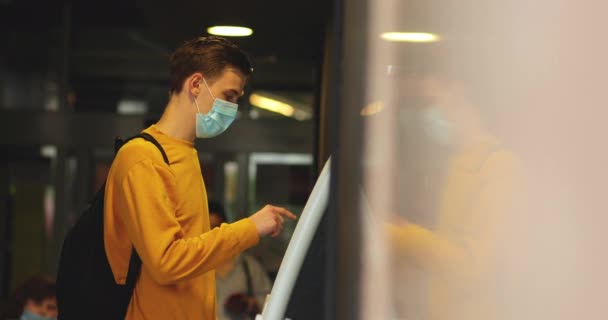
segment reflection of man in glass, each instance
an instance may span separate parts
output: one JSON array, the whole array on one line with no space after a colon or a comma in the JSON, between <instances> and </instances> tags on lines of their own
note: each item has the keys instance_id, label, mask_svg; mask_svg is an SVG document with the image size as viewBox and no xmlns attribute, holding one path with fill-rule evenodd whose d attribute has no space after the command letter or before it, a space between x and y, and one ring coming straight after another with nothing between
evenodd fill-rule
<instances>
[{"instance_id":1,"label":"reflection of man in glass","mask_svg":"<svg viewBox=\"0 0 608 320\"><path fill-rule=\"evenodd\" d=\"M427 225L416 224L410 216L420 213L404 213L405 219L389 225L388 229L393 243L408 266L423 270L428 276L428 298L426 302L429 319L494 319L497 311L495 282L500 255L498 241L498 229L504 226L511 211L519 173L519 165L515 155L484 128L477 103L472 101L470 93L477 90L468 80L464 81L447 73L429 73L414 80L403 81L421 97L424 103L408 110L399 110L407 117L400 125L410 126L421 133L415 139L426 142L410 151L419 152L430 160L434 155L445 154L430 151L429 146L450 151L443 165L445 173L437 189L436 204L433 209L434 223ZM402 160L400 165L406 171L411 163Z\"/></svg>"}]
</instances>

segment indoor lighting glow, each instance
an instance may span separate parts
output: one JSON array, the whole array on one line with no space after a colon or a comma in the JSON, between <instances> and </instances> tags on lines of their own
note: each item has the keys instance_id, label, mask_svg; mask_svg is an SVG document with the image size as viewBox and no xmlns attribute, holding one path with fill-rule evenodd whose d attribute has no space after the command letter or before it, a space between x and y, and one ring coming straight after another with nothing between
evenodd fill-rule
<instances>
[{"instance_id":1,"label":"indoor lighting glow","mask_svg":"<svg viewBox=\"0 0 608 320\"><path fill-rule=\"evenodd\" d=\"M439 36L435 34L430 33L414 32L385 32L380 35L381 38L388 41L397 42L434 42L439 41Z\"/></svg>"},{"instance_id":2,"label":"indoor lighting glow","mask_svg":"<svg viewBox=\"0 0 608 320\"><path fill-rule=\"evenodd\" d=\"M42 145L40 149L41 156L45 158L54 159L57 157L57 147L54 145Z\"/></svg>"},{"instance_id":3,"label":"indoor lighting glow","mask_svg":"<svg viewBox=\"0 0 608 320\"><path fill-rule=\"evenodd\" d=\"M221 36L236 37L242 37L249 36L253 34L253 30L251 28L236 26L214 26L208 28L207 31L209 34Z\"/></svg>"},{"instance_id":4,"label":"indoor lighting glow","mask_svg":"<svg viewBox=\"0 0 608 320\"><path fill-rule=\"evenodd\" d=\"M377 101L372 103L371 103L363 108L360 112L361 117L362 116L370 116L376 114L380 112L384 109L384 103L381 101Z\"/></svg>"},{"instance_id":5,"label":"indoor lighting glow","mask_svg":"<svg viewBox=\"0 0 608 320\"><path fill-rule=\"evenodd\" d=\"M250 103L255 106L264 109L274 112L279 113L285 116L290 117L294 116L295 111L294 107L290 105L277 100L260 95L255 93L250 95Z\"/></svg>"}]
</instances>

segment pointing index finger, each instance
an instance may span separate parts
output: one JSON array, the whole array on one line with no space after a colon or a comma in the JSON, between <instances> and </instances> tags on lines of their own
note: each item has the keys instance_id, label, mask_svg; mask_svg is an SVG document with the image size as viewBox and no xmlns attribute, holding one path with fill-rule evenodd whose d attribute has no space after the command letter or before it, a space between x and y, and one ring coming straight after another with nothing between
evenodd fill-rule
<instances>
[{"instance_id":1,"label":"pointing index finger","mask_svg":"<svg viewBox=\"0 0 608 320\"><path fill-rule=\"evenodd\" d=\"M287 210L283 208L278 207L274 207L276 213L280 214L280 215L288 218L292 220L296 220L297 218L294 214Z\"/></svg>"}]
</instances>

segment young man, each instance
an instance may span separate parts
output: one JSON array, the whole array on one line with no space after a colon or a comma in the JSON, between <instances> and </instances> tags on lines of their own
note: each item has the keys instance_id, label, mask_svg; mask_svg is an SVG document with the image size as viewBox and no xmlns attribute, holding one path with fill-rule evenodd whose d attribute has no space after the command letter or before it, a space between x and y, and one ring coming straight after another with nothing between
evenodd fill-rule
<instances>
[{"instance_id":1,"label":"young man","mask_svg":"<svg viewBox=\"0 0 608 320\"><path fill-rule=\"evenodd\" d=\"M112 165L106 186L104 222L104 239L107 256L117 283L125 283L132 245L137 250L143 265L125 319L216 319L215 277L214 269L256 244L261 236L270 235L276 238L281 232L284 217L295 219L293 214L282 208L267 206L248 218L210 230L210 226L206 192L194 143L195 138L209 138L222 133L233 121L237 111L236 101L243 93L243 88L252 71L248 56L232 43L218 36L189 40L170 56L170 100L159 122L144 131L152 136L163 146L171 165L166 164L160 152L153 144L142 139L134 139L121 148Z\"/></svg>"}]
</instances>

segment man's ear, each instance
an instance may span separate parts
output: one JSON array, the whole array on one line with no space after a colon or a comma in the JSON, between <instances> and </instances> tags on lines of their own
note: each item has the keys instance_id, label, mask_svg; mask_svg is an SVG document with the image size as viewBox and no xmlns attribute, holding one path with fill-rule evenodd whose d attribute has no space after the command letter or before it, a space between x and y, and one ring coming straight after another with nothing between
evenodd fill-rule
<instances>
[{"instance_id":1,"label":"man's ear","mask_svg":"<svg viewBox=\"0 0 608 320\"><path fill-rule=\"evenodd\" d=\"M197 96L201 93L200 92L203 80L203 76L200 72L196 72L189 77L184 84L186 88L192 95Z\"/></svg>"}]
</instances>

